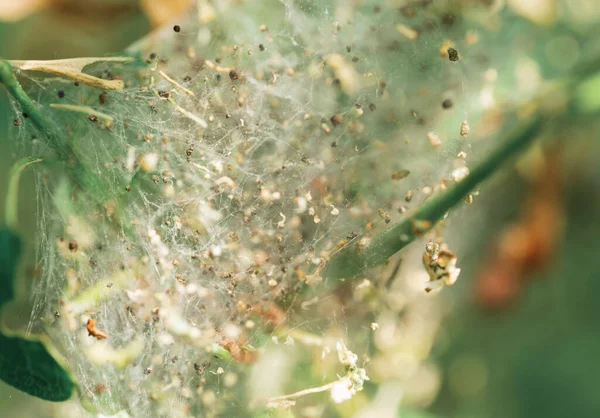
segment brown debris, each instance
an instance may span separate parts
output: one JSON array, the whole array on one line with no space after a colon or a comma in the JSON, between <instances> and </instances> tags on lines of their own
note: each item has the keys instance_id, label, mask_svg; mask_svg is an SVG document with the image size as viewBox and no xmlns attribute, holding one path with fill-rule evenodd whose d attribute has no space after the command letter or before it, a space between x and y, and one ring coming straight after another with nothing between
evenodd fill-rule
<instances>
[{"instance_id":1,"label":"brown debris","mask_svg":"<svg viewBox=\"0 0 600 418\"><path fill-rule=\"evenodd\" d=\"M78 249L78 243L77 241L73 239L74 240L70 240L68 244L68 247L71 252L76 252Z\"/></svg>"},{"instance_id":2,"label":"brown debris","mask_svg":"<svg viewBox=\"0 0 600 418\"><path fill-rule=\"evenodd\" d=\"M88 332L88 335L91 336L95 337L100 340L108 338L107 334L101 331L96 329L96 321L93 319L88 319L86 327Z\"/></svg>"},{"instance_id":3,"label":"brown debris","mask_svg":"<svg viewBox=\"0 0 600 418\"><path fill-rule=\"evenodd\" d=\"M272 302L264 302L253 306L252 308L252 312L262 317L265 322L276 326L282 325L286 321L285 312L279 306Z\"/></svg>"},{"instance_id":4,"label":"brown debris","mask_svg":"<svg viewBox=\"0 0 600 418\"><path fill-rule=\"evenodd\" d=\"M403 169L405 170L400 170L392 174L391 178L393 179L391 180L400 180L406 178L411 173L409 172L411 171Z\"/></svg>"},{"instance_id":5,"label":"brown debris","mask_svg":"<svg viewBox=\"0 0 600 418\"><path fill-rule=\"evenodd\" d=\"M229 352L234 360L239 363L244 364L251 364L256 362L258 358L257 352L246 349L241 345L239 341L234 341L230 339L224 339L226 340L219 345Z\"/></svg>"}]
</instances>

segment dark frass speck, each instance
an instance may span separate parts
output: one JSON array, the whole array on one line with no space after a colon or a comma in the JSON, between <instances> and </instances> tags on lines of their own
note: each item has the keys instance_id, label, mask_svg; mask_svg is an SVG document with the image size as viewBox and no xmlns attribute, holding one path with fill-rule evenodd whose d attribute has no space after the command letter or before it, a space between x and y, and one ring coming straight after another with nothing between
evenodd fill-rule
<instances>
[{"instance_id":1,"label":"dark frass speck","mask_svg":"<svg viewBox=\"0 0 600 418\"><path fill-rule=\"evenodd\" d=\"M458 51L454 48L448 48L447 53L448 51L448 54L449 60L455 62L459 60L459 56Z\"/></svg>"}]
</instances>

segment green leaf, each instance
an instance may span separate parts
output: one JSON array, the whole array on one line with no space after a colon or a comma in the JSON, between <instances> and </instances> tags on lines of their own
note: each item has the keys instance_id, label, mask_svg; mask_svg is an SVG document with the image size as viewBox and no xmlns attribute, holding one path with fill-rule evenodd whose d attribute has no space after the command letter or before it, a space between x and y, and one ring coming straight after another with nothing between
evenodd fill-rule
<instances>
[{"instance_id":1,"label":"green leaf","mask_svg":"<svg viewBox=\"0 0 600 418\"><path fill-rule=\"evenodd\" d=\"M75 386L69 374L50 353L51 348L47 341L40 337L17 335L8 335L3 329L0 333L0 379L12 386L28 394L50 401L63 401L69 399ZM21 241L18 236L8 229L0 227L0 307L13 298L13 281L21 249Z\"/></svg>"}]
</instances>

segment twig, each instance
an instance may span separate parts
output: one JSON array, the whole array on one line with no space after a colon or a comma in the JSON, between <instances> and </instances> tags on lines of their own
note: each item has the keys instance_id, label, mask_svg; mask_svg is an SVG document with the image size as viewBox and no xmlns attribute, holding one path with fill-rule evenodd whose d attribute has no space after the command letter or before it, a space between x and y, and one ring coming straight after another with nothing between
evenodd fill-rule
<instances>
[{"instance_id":1,"label":"twig","mask_svg":"<svg viewBox=\"0 0 600 418\"><path fill-rule=\"evenodd\" d=\"M220 73L228 73L233 70L229 67L224 67L216 65L216 64L209 60L205 60L204 62L206 66L210 69L211 69Z\"/></svg>"},{"instance_id":2,"label":"twig","mask_svg":"<svg viewBox=\"0 0 600 418\"><path fill-rule=\"evenodd\" d=\"M183 108L176 103L172 98L168 98L168 101L172 103L177 110L182 114L203 128L207 128L209 126L208 125L204 119L202 119L195 115L191 112Z\"/></svg>"},{"instance_id":3,"label":"twig","mask_svg":"<svg viewBox=\"0 0 600 418\"><path fill-rule=\"evenodd\" d=\"M505 141L483 161L471 171L470 175L429 199L411 215L372 239L370 243L360 251L352 244L347 245L337 252L320 273L323 278L335 279L352 277L371 267L384 263L387 259L433 227L447 212L459 203L473 188L492 174L511 157L519 153L535 139L543 123L541 115L537 114L516 128L508 135L509 139Z\"/></svg>"},{"instance_id":4,"label":"twig","mask_svg":"<svg viewBox=\"0 0 600 418\"><path fill-rule=\"evenodd\" d=\"M187 94L193 97L195 96L195 93L179 84L179 83L170 77L165 73L163 71L159 71L159 75L175 87L180 89Z\"/></svg>"},{"instance_id":5,"label":"twig","mask_svg":"<svg viewBox=\"0 0 600 418\"><path fill-rule=\"evenodd\" d=\"M85 106L66 104L59 104L51 103L50 107L61 110L66 110L81 113L88 115L92 115L97 117L103 119L108 122L113 122L113 117L109 115L102 112L98 111L93 108L89 106Z\"/></svg>"},{"instance_id":6,"label":"twig","mask_svg":"<svg viewBox=\"0 0 600 418\"><path fill-rule=\"evenodd\" d=\"M281 396L273 397L268 399L268 403L277 402L285 400L293 399L311 394L323 392L331 389L337 381L318 387L302 390L291 394Z\"/></svg>"},{"instance_id":7,"label":"twig","mask_svg":"<svg viewBox=\"0 0 600 418\"><path fill-rule=\"evenodd\" d=\"M587 118L600 112L600 101L593 94L600 90L599 56L580 64L572 77L553 85L558 91L552 89L546 94L542 94L534 104L538 111L511 131L501 145L476 167L465 178L429 199L409 216L372 239L368 245L359 251L354 245L348 244L333 255L320 274L322 278L337 279L354 277L366 269L384 263L387 259L433 227L445 214L459 203L477 185L488 178L512 157L520 153L537 138L545 123L553 116L558 116L551 110L543 110L546 105L556 102L557 98L570 93L569 99L565 104L565 112L561 119L567 121L575 115L581 114Z\"/></svg>"}]
</instances>

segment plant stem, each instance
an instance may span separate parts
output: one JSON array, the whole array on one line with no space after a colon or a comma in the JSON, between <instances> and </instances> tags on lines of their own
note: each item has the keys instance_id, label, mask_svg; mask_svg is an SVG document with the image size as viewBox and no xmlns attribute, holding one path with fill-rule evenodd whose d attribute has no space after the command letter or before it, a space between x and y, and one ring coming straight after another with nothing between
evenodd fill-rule
<instances>
[{"instance_id":1,"label":"plant stem","mask_svg":"<svg viewBox=\"0 0 600 418\"><path fill-rule=\"evenodd\" d=\"M335 254L320 273L324 279L338 279L352 277L371 267L384 263L387 259L433 227L448 211L459 203L473 188L496 172L500 166L513 156L519 153L524 149L535 139L543 124L541 115L537 113L532 117L525 121L507 135L507 139L483 161L471 171L469 175L459 182L454 184L444 191L440 192L429 199L410 215L400 222L373 238L367 246L360 251L352 244L348 244Z\"/></svg>"},{"instance_id":2,"label":"plant stem","mask_svg":"<svg viewBox=\"0 0 600 418\"><path fill-rule=\"evenodd\" d=\"M7 190L7 194L5 202L5 221L6 225L10 230L15 231L17 226L18 202L18 187L21 173L30 165L43 161L41 158L33 157L28 157L18 160L11 168L9 174L9 181Z\"/></svg>"},{"instance_id":3,"label":"plant stem","mask_svg":"<svg viewBox=\"0 0 600 418\"><path fill-rule=\"evenodd\" d=\"M356 276L366 269L383 263L400 250L433 227L445 214L459 203L477 185L488 178L512 157L520 153L538 136L545 122L557 115L546 115L539 109L534 115L509 132L505 141L483 161L472 170L468 176L428 200L406 218L375 237L360 251L350 243L335 253L320 273L321 277L328 279L342 279ZM600 103L594 96L591 100L589 90L596 92L600 83L600 73L596 72L600 59L592 60L595 65L587 65L571 79L558 86L564 92L572 93L562 120L569 122L569 116L582 114L589 117L600 111ZM550 103L556 98L549 94L539 98L536 104Z\"/></svg>"},{"instance_id":4,"label":"plant stem","mask_svg":"<svg viewBox=\"0 0 600 418\"><path fill-rule=\"evenodd\" d=\"M49 121L43 116L38 107L25 92L13 73L11 65L6 60L0 60L0 82L20 105L23 111L29 115L28 119L46 138L58 157L70 171L71 177L76 183L88 191L92 191L94 196L101 202L105 201L104 189L101 185L100 179L85 168L77 158L71 146L66 140L62 140L53 130Z\"/></svg>"},{"instance_id":5,"label":"plant stem","mask_svg":"<svg viewBox=\"0 0 600 418\"><path fill-rule=\"evenodd\" d=\"M52 147L62 160L68 158L67 152L70 147L64 145L52 131L49 123L41 113L37 106L29 97L23 89L13 73L11 65L6 61L0 61L0 83L4 85L7 90L20 105L23 111L29 115L29 118L35 127L45 135Z\"/></svg>"}]
</instances>

